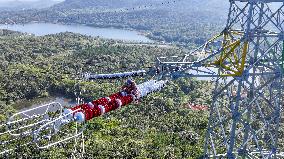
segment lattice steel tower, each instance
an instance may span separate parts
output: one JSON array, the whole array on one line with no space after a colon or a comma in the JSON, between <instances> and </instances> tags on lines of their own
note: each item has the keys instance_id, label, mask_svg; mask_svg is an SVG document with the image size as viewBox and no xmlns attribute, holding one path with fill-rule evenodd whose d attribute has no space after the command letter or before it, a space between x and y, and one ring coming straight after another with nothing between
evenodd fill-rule
<instances>
[{"instance_id":1,"label":"lattice steel tower","mask_svg":"<svg viewBox=\"0 0 284 159\"><path fill-rule=\"evenodd\" d=\"M218 35L211 39L205 44L191 53L182 57L162 57L158 58L158 67L160 67L162 76L171 78L186 77L203 77L212 78L215 82L210 111L210 116L207 133L205 141L205 158L209 157L244 158L274 158L281 156L281 147L279 147L279 133L283 91L283 83L284 53L283 49L284 31L284 0L230 0L230 6L228 19L225 29ZM192 55L199 58L194 60Z\"/></svg>"}]
</instances>

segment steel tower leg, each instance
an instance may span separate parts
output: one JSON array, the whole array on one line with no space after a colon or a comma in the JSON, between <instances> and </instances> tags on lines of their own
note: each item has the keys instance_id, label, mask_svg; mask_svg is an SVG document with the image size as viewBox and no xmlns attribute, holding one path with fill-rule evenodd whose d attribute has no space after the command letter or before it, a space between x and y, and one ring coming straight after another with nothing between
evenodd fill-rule
<instances>
[{"instance_id":1,"label":"steel tower leg","mask_svg":"<svg viewBox=\"0 0 284 159\"><path fill-rule=\"evenodd\" d=\"M244 70L240 76L236 76L231 79L227 78L221 82L218 78L216 82L216 87L214 91L206 140L205 153L207 157L221 157L234 158L238 157L251 158L276 158L277 150L279 123L281 106L282 88L282 79L283 67L282 63L283 55L283 48L280 43L282 39L284 26L283 23L284 18L283 11L283 3L278 3L279 8L273 10L267 1L249 1L245 2L231 1L231 4L227 27L229 32L237 31L243 34L242 41L246 41L249 43L246 58L246 62ZM268 30L273 29L273 32Z\"/></svg>"},{"instance_id":2,"label":"steel tower leg","mask_svg":"<svg viewBox=\"0 0 284 159\"><path fill-rule=\"evenodd\" d=\"M163 77L175 78L184 77L205 77L214 78L215 83L215 87L213 91L208 127L205 139L204 152L204 158L216 158L220 157L233 158L276 158L282 155L277 146L279 144L278 139L282 100L283 81L284 37L284 4L283 0L230 0L230 6L226 28L218 35L209 40L203 45L192 52L182 57L162 57L158 58L158 63L161 67ZM191 60L197 57L193 55L198 55L196 61Z\"/></svg>"}]
</instances>

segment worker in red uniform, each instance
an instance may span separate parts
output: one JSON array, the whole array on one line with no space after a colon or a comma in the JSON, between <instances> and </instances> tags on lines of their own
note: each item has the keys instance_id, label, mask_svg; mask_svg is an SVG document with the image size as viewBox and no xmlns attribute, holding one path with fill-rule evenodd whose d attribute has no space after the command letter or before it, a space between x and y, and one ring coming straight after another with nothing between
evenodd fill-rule
<instances>
[{"instance_id":1,"label":"worker in red uniform","mask_svg":"<svg viewBox=\"0 0 284 159\"><path fill-rule=\"evenodd\" d=\"M126 92L124 93L127 93L123 95L134 95L136 99L135 100L135 101L140 98L139 92L137 88L137 86L135 82L136 81L134 81L130 79L128 79L125 84L122 88L122 93Z\"/></svg>"}]
</instances>

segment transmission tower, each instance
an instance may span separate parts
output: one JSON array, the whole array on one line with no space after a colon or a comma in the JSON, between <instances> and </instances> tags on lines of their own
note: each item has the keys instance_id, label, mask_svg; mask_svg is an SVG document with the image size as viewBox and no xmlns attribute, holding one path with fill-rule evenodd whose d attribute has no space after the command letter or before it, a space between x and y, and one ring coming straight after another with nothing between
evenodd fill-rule
<instances>
[{"instance_id":1,"label":"transmission tower","mask_svg":"<svg viewBox=\"0 0 284 159\"><path fill-rule=\"evenodd\" d=\"M158 57L157 66L162 77L176 78L183 77L204 77L211 78L215 83L212 98L212 104L210 108L210 115L206 137L205 139L204 158L237 158L241 157L246 158L272 158L283 157L279 143L279 127L280 121L283 90L284 46L284 0L230 0L230 7L227 21L225 29L219 34L206 42L204 45L183 57Z\"/></svg>"}]
</instances>

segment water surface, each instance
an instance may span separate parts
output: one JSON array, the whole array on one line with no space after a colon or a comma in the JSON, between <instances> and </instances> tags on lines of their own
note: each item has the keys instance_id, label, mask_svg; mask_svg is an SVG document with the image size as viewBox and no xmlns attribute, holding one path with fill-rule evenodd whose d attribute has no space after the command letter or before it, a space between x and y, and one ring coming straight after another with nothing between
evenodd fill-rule
<instances>
[{"instance_id":1,"label":"water surface","mask_svg":"<svg viewBox=\"0 0 284 159\"><path fill-rule=\"evenodd\" d=\"M109 28L98 28L81 25L65 25L61 24L43 23L29 23L31 24L27 24L21 25L22 24L4 25L0 25L0 29L7 29L36 35L37 36L42 36L50 34L54 34L64 32L70 32L77 33L90 36L97 37L97 36L108 39L121 40L135 42L151 43L153 41L148 38L140 33L140 32L121 29Z\"/></svg>"}]
</instances>

